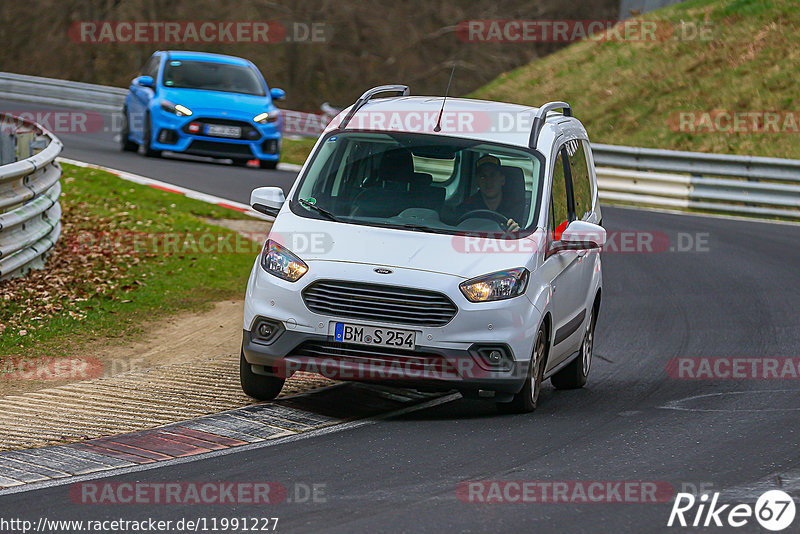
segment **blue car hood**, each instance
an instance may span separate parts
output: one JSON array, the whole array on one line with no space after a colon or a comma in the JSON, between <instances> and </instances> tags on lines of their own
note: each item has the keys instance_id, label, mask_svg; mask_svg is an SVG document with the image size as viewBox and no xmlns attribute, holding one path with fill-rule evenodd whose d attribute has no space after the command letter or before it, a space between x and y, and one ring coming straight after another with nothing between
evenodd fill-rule
<instances>
[{"instance_id":1,"label":"blue car hood","mask_svg":"<svg viewBox=\"0 0 800 534\"><path fill-rule=\"evenodd\" d=\"M192 89L166 88L161 88L158 96L175 104L181 104L196 112L203 110L249 111L254 115L261 112L268 111L273 107L270 97Z\"/></svg>"}]
</instances>

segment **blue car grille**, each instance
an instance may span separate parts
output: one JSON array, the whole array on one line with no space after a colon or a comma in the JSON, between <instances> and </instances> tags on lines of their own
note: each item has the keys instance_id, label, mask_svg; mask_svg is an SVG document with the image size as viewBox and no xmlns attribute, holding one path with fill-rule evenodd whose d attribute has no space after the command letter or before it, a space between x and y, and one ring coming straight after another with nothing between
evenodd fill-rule
<instances>
[{"instance_id":1,"label":"blue car grille","mask_svg":"<svg viewBox=\"0 0 800 534\"><path fill-rule=\"evenodd\" d=\"M195 135L207 137L214 137L228 139L237 139L251 141L257 140L261 138L260 132L250 124L246 122L228 119L208 118L196 118L185 125L182 129L184 133L191 135ZM241 128L241 136L238 138L233 138L222 136L215 136L204 133L206 125L233 126ZM190 124L200 124L199 132L192 132L189 128Z\"/></svg>"}]
</instances>

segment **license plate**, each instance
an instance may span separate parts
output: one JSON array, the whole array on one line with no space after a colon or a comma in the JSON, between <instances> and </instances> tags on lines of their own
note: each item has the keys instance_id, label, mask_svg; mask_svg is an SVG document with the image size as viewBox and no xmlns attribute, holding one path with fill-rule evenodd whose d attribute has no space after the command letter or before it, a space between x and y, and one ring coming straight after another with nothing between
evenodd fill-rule
<instances>
[{"instance_id":1,"label":"license plate","mask_svg":"<svg viewBox=\"0 0 800 534\"><path fill-rule=\"evenodd\" d=\"M233 138L237 138L241 137L241 127L218 125L207 124L205 127L205 134L212 136L216 136Z\"/></svg>"},{"instance_id":2,"label":"license plate","mask_svg":"<svg viewBox=\"0 0 800 534\"><path fill-rule=\"evenodd\" d=\"M408 350L414 350L416 332L392 328L376 327L336 322L334 328L334 339L337 341L367 345L375 345L400 348Z\"/></svg>"}]
</instances>

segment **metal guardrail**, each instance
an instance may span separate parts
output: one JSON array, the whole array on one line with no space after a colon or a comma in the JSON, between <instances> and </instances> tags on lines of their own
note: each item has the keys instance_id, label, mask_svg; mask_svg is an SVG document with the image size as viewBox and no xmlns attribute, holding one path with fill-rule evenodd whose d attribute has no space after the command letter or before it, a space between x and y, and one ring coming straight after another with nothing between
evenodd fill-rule
<instances>
[{"instance_id":1,"label":"metal guardrail","mask_svg":"<svg viewBox=\"0 0 800 534\"><path fill-rule=\"evenodd\" d=\"M747 215L800 219L800 160L677 151L597 144L592 144L602 201L681 209L688 209ZM0 72L0 95L7 98L100 111L120 112L127 89ZM327 122L320 115L284 110L286 134L315 137ZM324 104L323 109L327 116L336 109Z\"/></svg>"},{"instance_id":2,"label":"metal guardrail","mask_svg":"<svg viewBox=\"0 0 800 534\"><path fill-rule=\"evenodd\" d=\"M4 114L0 114L1 124L27 128L34 131L37 137L48 143L39 153L15 162L0 166L0 280L23 274L29 270L43 266L46 253L56 244L61 232L61 209L58 199L61 192L61 167L54 161L64 147L57 137L34 123Z\"/></svg>"},{"instance_id":3,"label":"metal guardrail","mask_svg":"<svg viewBox=\"0 0 800 534\"><path fill-rule=\"evenodd\" d=\"M700 153L596 144L592 146L597 172L600 199L606 201L746 215L800 219L800 160Z\"/></svg>"},{"instance_id":4,"label":"metal guardrail","mask_svg":"<svg viewBox=\"0 0 800 534\"><path fill-rule=\"evenodd\" d=\"M123 106L127 90L121 88L64 80L0 72L0 95L9 99L62 106L78 109L106 112L120 112Z\"/></svg>"}]
</instances>

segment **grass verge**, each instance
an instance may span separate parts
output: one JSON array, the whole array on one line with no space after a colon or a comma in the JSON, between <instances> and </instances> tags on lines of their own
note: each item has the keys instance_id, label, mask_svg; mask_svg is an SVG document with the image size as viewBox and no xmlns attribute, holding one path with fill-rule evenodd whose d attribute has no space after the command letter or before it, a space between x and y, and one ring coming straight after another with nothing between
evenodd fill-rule
<instances>
[{"instance_id":1,"label":"grass verge","mask_svg":"<svg viewBox=\"0 0 800 534\"><path fill-rule=\"evenodd\" d=\"M62 237L50 255L46 269L32 272L26 277L0 283L0 354L4 356L63 356L87 341L135 336L144 326L178 311L207 309L214 302L243 295L249 271L260 246L230 230L209 224L208 219L247 218L237 212L170 193L126 182L107 172L63 164Z\"/></svg>"},{"instance_id":2,"label":"grass verge","mask_svg":"<svg viewBox=\"0 0 800 534\"><path fill-rule=\"evenodd\" d=\"M316 138L289 139L283 138L280 160L282 162L301 165L305 162L314 145Z\"/></svg>"},{"instance_id":3,"label":"grass verge","mask_svg":"<svg viewBox=\"0 0 800 534\"><path fill-rule=\"evenodd\" d=\"M474 93L473 97L537 106L552 100L567 100L586 127L593 142L707 152L800 158L798 111L797 73L800 69L800 4L790 0L691 0L642 16L644 20L658 21L658 39L649 41L582 41L499 77ZM778 112L780 129L766 133L739 130L732 124L724 131L703 127L704 112L715 118L717 110L742 113ZM691 112L696 121L696 132L680 127L680 112Z\"/></svg>"}]
</instances>

